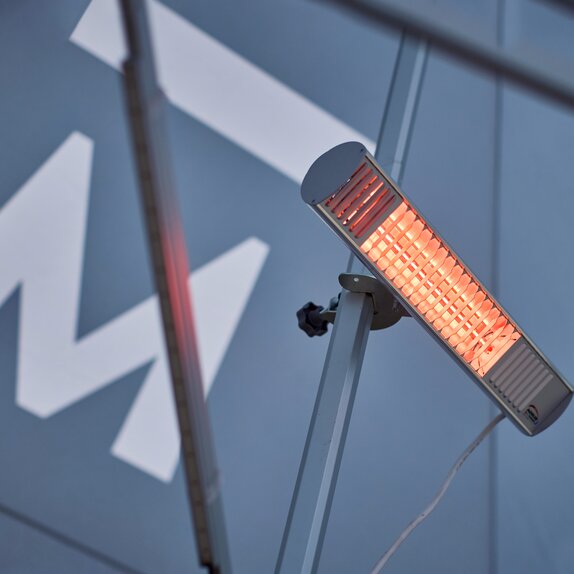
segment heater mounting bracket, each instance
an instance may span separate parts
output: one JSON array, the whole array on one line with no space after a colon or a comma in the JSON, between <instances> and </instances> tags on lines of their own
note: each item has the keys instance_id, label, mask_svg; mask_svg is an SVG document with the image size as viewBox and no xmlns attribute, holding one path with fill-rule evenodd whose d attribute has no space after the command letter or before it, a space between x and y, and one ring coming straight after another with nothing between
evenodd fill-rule
<instances>
[{"instance_id":1,"label":"heater mounting bracket","mask_svg":"<svg viewBox=\"0 0 574 574\"><path fill-rule=\"evenodd\" d=\"M370 330L378 330L387 328L398 322L401 318L411 316L405 309L382 283L373 277L368 275L349 273L343 273L338 276L341 287L351 292L368 294L372 297L374 312ZM327 308L309 302L296 312L299 326L309 337L321 336L328 332L328 324L335 321L340 294L331 299Z\"/></svg>"}]
</instances>

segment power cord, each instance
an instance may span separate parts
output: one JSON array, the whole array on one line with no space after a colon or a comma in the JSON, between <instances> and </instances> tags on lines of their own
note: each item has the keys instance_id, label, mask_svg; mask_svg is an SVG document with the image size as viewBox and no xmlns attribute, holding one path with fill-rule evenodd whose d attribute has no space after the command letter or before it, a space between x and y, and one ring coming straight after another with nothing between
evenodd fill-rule
<instances>
[{"instance_id":1,"label":"power cord","mask_svg":"<svg viewBox=\"0 0 574 574\"><path fill-rule=\"evenodd\" d=\"M473 441L460 456L449 472L446 479L429 505L409 524L392 545L378 561L372 569L371 574L379 574L392 556L400 546L414 530L418 526L431 514L443 497L450 485L455 475L468 457L494 428L501 421L506 417L501 413L494 418Z\"/></svg>"}]
</instances>

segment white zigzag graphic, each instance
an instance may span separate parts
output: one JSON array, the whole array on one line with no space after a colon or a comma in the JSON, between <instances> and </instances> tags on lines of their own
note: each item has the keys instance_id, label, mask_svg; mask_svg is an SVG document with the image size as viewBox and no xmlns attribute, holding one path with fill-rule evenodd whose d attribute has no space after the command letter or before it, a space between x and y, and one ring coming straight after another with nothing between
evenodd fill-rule
<instances>
[{"instance_id":1,"label":"white zigzag graphic","mask_svg":"<svg viewBox=\"0 0 574 574\"><path fill-rule=\"evenodd\" d=\"M153 360L152 366L112 447L114 455L161 480L170 481L177 465L179 453L179 437L172 399L157 300L151 297L77 341L76 334L93 146L93 141L79 133L72 133L0 211L0 307L17 286L21 286L20 317L16 399L19 406L41 417L48 417L104 387L120 377ZM205 392L209 390L268 253L268 246L256 238L250 238L193 273L191 279ZM234 299L225 296L230 276L234 277Z\"/></svg>"},{"instance_id":2,"label":"white zigzag graphic","mask_svg":"<svg viewBox=\"0 0 574 574\"><path fill-rule=\"evenodd\" d=\"M178 461L179 439L168 379L157 300L152 297L77 341L76 334L93 143L88 137L74 132L0 211L0 306L18 285L22 286L18 364L17 405L41 417L51 416L153 359L153 363L112 447L112 454L159 479L170 481ZM372 149L375 145L369 140L225 46L156 0L148 1L160 80L170 102L298 183L311 161L325 150L344 140L359 139ZM192 282L203 376L207 394L267 255L269 246L252 237L193 273ZM92 0L69 40L118 70L125 53L117 0ZM225 290L228 276L234 276L234 300L229 303ZM231 82L235 87L231 92L226 88ZM217 301L227 301L225 309ZM200 53L202 58L188 57ZM218 325L217 333L210 325Z\"/></svg>"}]
</instances>

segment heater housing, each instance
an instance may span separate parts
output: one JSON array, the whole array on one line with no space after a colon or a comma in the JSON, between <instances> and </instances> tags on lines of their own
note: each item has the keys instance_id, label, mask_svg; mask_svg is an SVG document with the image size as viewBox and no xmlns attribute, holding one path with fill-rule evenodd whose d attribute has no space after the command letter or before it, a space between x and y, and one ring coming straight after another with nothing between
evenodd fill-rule
<instances>
[{"instance_id":1,"label":"heater housing","mask_svg":"<svg viewBox=\"0 0 574 574\"><path fill-rule=\"evenodd\" d=\"M315 161L304 178L301 189L302 197L352 250L371 272L389 288L415 319L421 323L471 376L523 433L532 436L544 430L560 416L572 398L572 389L468 268L378 165L362 143L348 142L331 149Z\"/></svg>"}]
</instances>

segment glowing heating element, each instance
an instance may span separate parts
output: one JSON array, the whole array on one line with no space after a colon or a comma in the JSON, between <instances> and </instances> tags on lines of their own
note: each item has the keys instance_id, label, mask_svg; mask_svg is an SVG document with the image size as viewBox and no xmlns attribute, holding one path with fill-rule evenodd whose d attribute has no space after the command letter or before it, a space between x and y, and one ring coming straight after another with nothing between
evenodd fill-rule
<instances>
[{"instance_id":1,"label":"glowing heating element","mask_svg":"<svg viewBox=\"0 0 574 574\"><path fill-rule=\"evenodd\" d=\"M495 302L465 270L457 261L456 257L413 210L402 202L369 237L360 248L385 276L429 322L456 353L482 377L505 354L521 335Z\"/></svg>"},{"instance_id":2,"label":"glowing heating element","mask_svg":"<svg viewBox=\"0 0 574 574\"><path fill-rule=\"evenodd\" d=\"M387 286L415 319L420 321L476 380L482 388L524 433L533 435L548 427L564 411L572 396L572 390L452 250L431 227L377 164L360 143L352 142L335 147L321 156L311 167L302 184L302 197L356 254L375 276Z\"/></svg>"}]
</instances>

